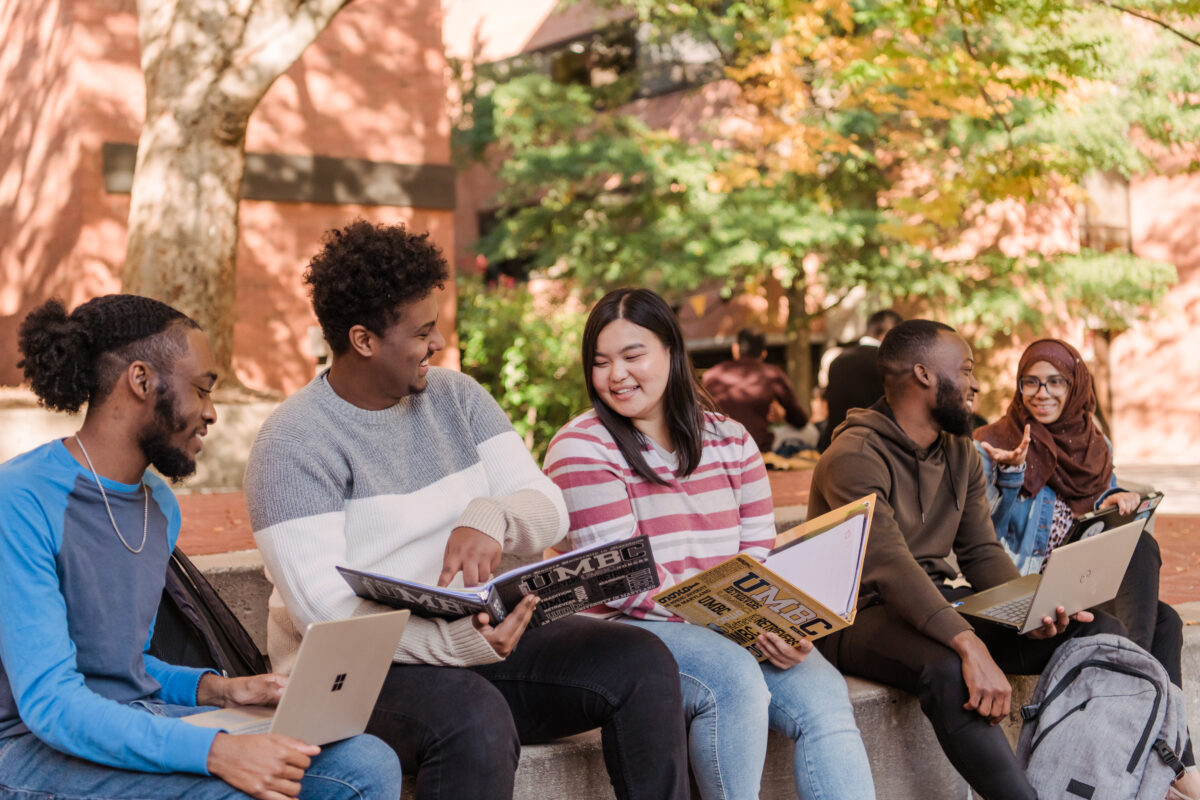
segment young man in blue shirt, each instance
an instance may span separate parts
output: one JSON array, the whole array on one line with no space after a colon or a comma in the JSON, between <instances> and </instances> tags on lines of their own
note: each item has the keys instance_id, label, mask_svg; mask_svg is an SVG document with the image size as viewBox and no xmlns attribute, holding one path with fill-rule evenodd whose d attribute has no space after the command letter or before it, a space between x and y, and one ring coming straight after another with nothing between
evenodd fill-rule
<instances>
[{"instance_id":1,"label":"young man in blue shirt","mask_svg":"<svg viewBox=\"0 0 1200 800\"><path fill-rule=\"evenodd\" d=\"M217 420L211 394L217 375L207 339L192 320L161 302L131 295L109 295L89 301L68 315L60 303L51 300L28 315L20 330L21 367L44 406L71 413L88 404L83 424L75 435L46 444L0 465L0 796L38 794L93 798L193 797L212 798L396 798L400 787L399 765L391 749L373 737L357 737L322 748L275 734L239 736L191 725L177 719L201 706L277 703L287 679L275 674L230 679L210 671L174 666L146 654L170 556L180 529L180 509L168 485L148 467L173 480L191 474L207 428Z\"/></svg>"}]
</instances>

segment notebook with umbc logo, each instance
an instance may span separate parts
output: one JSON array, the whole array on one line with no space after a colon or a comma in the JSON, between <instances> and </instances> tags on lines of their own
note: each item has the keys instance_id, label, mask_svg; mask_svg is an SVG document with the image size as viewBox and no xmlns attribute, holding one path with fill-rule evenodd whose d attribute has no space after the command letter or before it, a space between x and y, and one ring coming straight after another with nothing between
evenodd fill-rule
<instances>
[{"instance_id":1,"label":"notebook with umbc logo","mask_svg":"<svg viewBox=\"0 0 1200 800\"><path fill-rule=\"evenodd\" d=\"M391 664L410 612L403 610L308 625L288 683L277 707L245 706L225 708L191 715L183 718L186 722L203 727L219 728L230 734L276 733L295 738L310 744L321 745L363 733Z\"/></svg>"}]
</instances>

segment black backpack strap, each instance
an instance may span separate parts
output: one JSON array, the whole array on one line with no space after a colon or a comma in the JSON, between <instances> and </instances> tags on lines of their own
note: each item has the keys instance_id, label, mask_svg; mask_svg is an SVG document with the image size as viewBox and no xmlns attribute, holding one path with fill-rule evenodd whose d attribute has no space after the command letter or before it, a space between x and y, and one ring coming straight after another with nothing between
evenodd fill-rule
<instances>
[{"instance_id":1,"label":"black backpack strap","mask_svg":"<svg viewBox=\"0 0 1200 800\"><path fill-rule=\"evenodd\" d=\"M236 676L259 674L270 671L267 661L241 623L200 571L177 547L172 554L168 567L164 593L170 597L179 613L192 625L213 663L203 665L214 667L224 674Z\"/></svg>"},{"instance_id":2,"label":"black backpack strap","mask_svg":"<svg viewBox=\"0 0 1200 800\"><path fill-rule=\"evenodd\" d=\"M1164 739L1160 738L1154 742L1153 748L1161 760L1174 771L1177 780L1184 776L1186 769L1179 757Z\"/></svg>"}]
</instances>

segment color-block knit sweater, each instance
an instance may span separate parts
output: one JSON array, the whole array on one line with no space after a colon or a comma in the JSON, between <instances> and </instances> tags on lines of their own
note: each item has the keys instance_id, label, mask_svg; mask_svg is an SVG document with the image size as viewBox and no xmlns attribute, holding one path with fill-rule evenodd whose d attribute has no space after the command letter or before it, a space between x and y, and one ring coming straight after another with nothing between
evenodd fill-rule
<instances>
[{"instance_id":1,"label":"color-block knit sweater","mask_svg":"<svg viewBox=\"0 0 1200 800\"><path fill-rule=\"evenodd\" d=\"M472 379L454 371L431 368L426 390L381 411L366 411L339 398L323 374L280 405L263 426L253 446L245 478L246 497L255 538L275 588L270 603L268 646L274 669L289 671L303 631L309 623L372 612L379 607L356 596L334 568L341 565L433 584L438 580L448 536L457 525L475 528L498 540L506 552L534 556L563 537L566 530L566 513L559 490L541 473L496 402ZM412 618L397 650L397 661L455 666L489 663L500 659L467 618L451 622Z\"/></svg>"},{"instance_id":2,"label":"color-block knit sweater","mask_svg":"<svg viewBox=\"0 0 1200 800\"><path fill-rule=\"evenodd\" d=\"M743 551L761 560L772 546L775 536L773 505L765 467L756 444L740 423L716 414L706 414L700 465L689 476L676 475L677 458L647 438L643 450L647 463L668 482L664 487L647 481L632 471L611 435L591 410L564 426L553 439L545 460L545 471L563 491L570 514L570 533L562 549L572 549L640 534L649 534L661 581L660 588L611 603L611 608L636 618L678 619L650 600L652 596Z\"/></svg>"},{"instance_id":3,"label":"color-block knit sweater","mask_svg":"<svg viewBox=\"0 0 1200 800\"><path fill-rule=\"evenodd\" d=\"M142 700L193 706L203 670L167 664L147 653L166 575L167 563L180 530L179 505L162 478L147 470L141 484L129 485L99 477L76 461L60 439L0 464L0 754L5 738L31 732L56 750L97 763L141 772L188 772L207 775L207 755L217 732L153 714L131 703ZM123 546L116 529L133 542Z\"/></svg>"}]
</instances>

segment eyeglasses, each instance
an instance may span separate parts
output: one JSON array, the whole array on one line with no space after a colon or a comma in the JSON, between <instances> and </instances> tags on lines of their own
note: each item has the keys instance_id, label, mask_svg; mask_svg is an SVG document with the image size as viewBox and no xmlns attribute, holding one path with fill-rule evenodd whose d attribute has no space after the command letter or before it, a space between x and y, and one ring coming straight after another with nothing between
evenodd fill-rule
<instances>
[{"instance_id":1,"label":"eyeglasses","mask_svg":"<svg viewBox=\"0 0 1200 800\"><path fill-rule=\"evenodd\" d=\"M1069 390L1071 386L1071 381L1060 375L1052 375L1044 381L1035 376L1027 375L1019 378L1018 385L1020 393L1025 396L1035 396L1043 386L1049 395L1055 397L1064 396Z\"/></svg>"}]
</instances>

